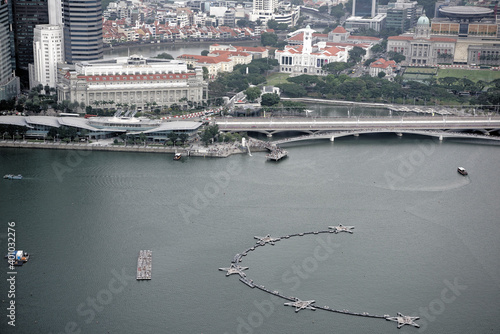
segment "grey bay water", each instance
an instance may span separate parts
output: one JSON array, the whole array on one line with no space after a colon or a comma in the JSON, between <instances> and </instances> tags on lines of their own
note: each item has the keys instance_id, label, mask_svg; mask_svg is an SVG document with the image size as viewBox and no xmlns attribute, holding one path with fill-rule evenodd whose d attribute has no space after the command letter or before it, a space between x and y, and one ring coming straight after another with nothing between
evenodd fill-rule
<instances>
[{"instance_id":1,"label":"grey bay water","mask_svg":"<svg viewBox=\"0 0 500 334\"><path fill-rule=\"evenodd\" d=\"M287 148L291 156L278 164L266 162L263 153L233 156L226 159L185 158L174 162L171 155L94 152L86 154L52 150L0 149L0 174L22 173L23 181L0 181L0 247L6 252L7 221L16 221L16 246L33 254L30 261L16 271L16 328L6 324L8 286L4 278L0 285L2 315L0 333L420 333L496 333L500 324L500 256L499 145L449 140L441 142L419 136L370 135L308 145L298 144ZM399 330L394 322L303 309L298 313L264 292L244 286L235 275L227 277L217 268L228 267L234 256L255 244L254 236L277 236L324 229L336 224L355 225L355 234L325 234L296 237L258 248L242 259L248 277L272 290L339 309L383 315L401 313L420 316L421 330L406 326ZM135 281L137 256L140 248L153 250L152 281ZM470 175L464 178L456 172L457 165L466 167ZM3 264L1 277L6 277L7 266Z\"/></svg>"}]
</instances>

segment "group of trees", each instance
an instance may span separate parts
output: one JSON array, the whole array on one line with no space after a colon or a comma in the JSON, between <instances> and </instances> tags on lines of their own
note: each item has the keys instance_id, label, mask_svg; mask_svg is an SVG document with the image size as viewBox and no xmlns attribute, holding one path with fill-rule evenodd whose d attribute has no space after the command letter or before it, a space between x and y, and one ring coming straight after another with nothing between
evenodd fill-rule
<instances>
[{"instance_id":1,"label":"group of trees","mask_svg":"<svg viewBox=\"0 0 500 334\"><path fill-rule=\"evenodd\" d=\"M21 112L26 110L33 113L38 113L47 111L49 107L58 108L62 108L62 105L57 103L57 95L55 89L48 86L44 86L40 84L30 90L27 96L21 96L19 97L15 106L16 111Z\"/></svg>"},{"instance_id":2,"label":"group of trees","mask_svg":"<svg viewBox=\"0 0 500 334\"><path fill-rule=\"evenodd\" d=\"M277 35L273 33L272 33L265 32L261 33L261 44L264 46L276 46L276 45L278 42L278 37Z\"/></svg>"},{"instance_id":3,"label":"group of trees","mask_svg":"<svg viewBox=\"0 0 500 334\"><path fill-rule=\"evenodd\" d=\"M481 95L478 99L475 99L475 101L478 102L473 104L477 104L485 106L492 106L489 108L497 112L499 112L500 100L500 89L496 88L491 90L490 90L486 93Z\"/></svg>"},{"instance_id":4,"label":"group of trees","mask_svg":"<svg viewBox=\"0 0 500 334\"><path fill-rule=\"evenodd\" d=\"M164 52L162 53L161 53L155 56L154 58L163 59L168 59L173 60L174 58L171 54Z\"/></svg>"},{"instance_id":5,"label":"group of trees","mask_svg":"<svg viewBox=\"0 0 500 334\"><path fill-rule=\"evenodd\" d=\"M251 60L253 61L248 64L241 64L234 66L232 73L220 73L216 80L209 83L209 95L212 97L220 97L225 96L229 93L233 92L235 93L246 90L249 86L249 84L256 85L263 84L266 80L264 74L278 65L278 61L274 59L264 58ZM247 67L248 69L248 75L247 72Z\"/></svg>"},{"instance_id":6,"label":"group of trees","mask_svg":"<svg viewBox=\"0 0 500 334\"><path fill-rule=\"evenodd\" d=\"M247 101L251 102L255 102L261 95L261 91L259 87L255 86L254 87L250 87L245 90L244 93L246 95Z\"/></svg>"},{"instance_id":7,"label":"group of trees","mask_svg":"<svg viewBox=\"0 0 500 334\"><path fill-rule=\"evenodd\" d=\"M86 138L87 134L88 134L87 130L82 129L78 130L73 127L62 126L58 128L52 127L48 132L46 138L48 140L60 140L64 142L78 141L81 139Z\"/></svg>"},{"instance_id":8,"label":"group of trees","mask_svg":"<svg viewBox=\"0 0 500 334\"><path fill-rule=\"evenodd\" d=\"M201 141L206 145L207 145L213 141L215 140L219 133L219 128L217 124L213 124L215 125L209 125L205 128L201 134Z\"/></svg>"},{"instance_id":9,"label":"group of trees","mask_svg":"<svg viewBox=\"0 0 500 334\"><path fill-rule=\"evenodd\" d=\"M471 91L473 89L480 91L482 87L469 80L460 80L443 79L439 82L435 80L427 84L411 81L404 84L397 81L392 82L378 77L363 76L354 78L344 74L331 74L324 77L309 75L304 75L288 78L288 83L278 85L285 96L296 97L308 96L332 99L355 101L383 102L421 104L443 104L466 103L468 98L453 93L455 89ZM496 97L500 98L500 79L497 87L481 100L486 104L494 101Z\"/></svg>"},{"instance_id":10,"label":"group of trees","mask_svg":"<svg viewBox=\"0 0 500 334\"><path fill-rule=\"evenodd\" d=\"M272 29L276 31L283 31L288 30L289 26L288 24L284 23L280 23L273 19L267 21L267 25L269 29Z\"/></svg>"},{"instance_id":11,"label":"group of trees","mask_svg":"<svg viewBox=\"0 0 500 334\"><path fill-rule=\"evenodd\" d=\"M216 141L219 142L229 142L240 141L244 137L248 138L248 135L245 133L221 133L220 134L218 124L209 125L205 128L201 134L201 140L207 147L211 143Z\"/></svg>"},{"instance_id":12,"label":"group of trees","mask_svg":"<svg viewBox=\"0 0 500 334\"><path fill-rule=\"evenodd\" d=\"M30 90L26 95L20 95L17 99L5 100L0 101L0 111L12 111L14 110L20 113L27 111L34 114L42 113L46 112L50 107L57 111L63 112L81 110L83 111L86 107L84 103L73 102L66 100L59 102L57 100L57 94L55 88L47 86L39 85ZM99 101L99 103L103 103L107 101Z\"/></svg>"},{"instance_id":13,"label":"group of trees","mask_svg":"<svg viewBox=\"0 0 500 334\"><path fill-rule=\"evenodd\" d=\"M0 135L2 138L2 140L7 139L17 140L22 138L28 129L27 128L27 127L22 126L18 126L9 124L9 125L0 124Z\"/></svg>"}]
</instances>

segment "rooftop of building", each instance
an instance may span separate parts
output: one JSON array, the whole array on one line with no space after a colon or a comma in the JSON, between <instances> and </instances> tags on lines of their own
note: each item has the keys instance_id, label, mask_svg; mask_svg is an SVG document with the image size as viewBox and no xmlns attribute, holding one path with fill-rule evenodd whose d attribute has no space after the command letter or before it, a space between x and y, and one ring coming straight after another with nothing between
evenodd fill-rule
<instances>
[{"instance_id":1,"label":"rooftop of building","mask_svg":"<svg viewBox=\"0 0 500 334\"><path fill-rule=\"evenodd\" d=\"M384 58L380 58L374 62L370 64L370 67L375 68L384 68L384 69L388 67L395 67L397 66L395 61L393 60L385 60Z\"/></svg>"}]
</instances>

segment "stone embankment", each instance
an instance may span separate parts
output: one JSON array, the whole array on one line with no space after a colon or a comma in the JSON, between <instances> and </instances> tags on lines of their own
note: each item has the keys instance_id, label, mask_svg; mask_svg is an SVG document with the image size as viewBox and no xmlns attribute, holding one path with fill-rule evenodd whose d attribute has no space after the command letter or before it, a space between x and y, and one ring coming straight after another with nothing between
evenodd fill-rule
<instances>
[{"instance_id":1,"label":"stone embankment","mask_svg":"<svg viewBox=\"0 0 500 334\"><path fill-rule=\"evenodd\" d=\"M84 143L60 143L17 141L0 141L0 147L9 148L45 149L72 150L98 151L119 152L154 153L162 153L171 154L180 153L185 156L209 157L224 158L234 154L246 153L246 150L242 149L238 145L225 143L212 145L205 147L201 145L192 145L188 147L176 147L154 146L140 146L136 145L128 146L94 143L90 144Z\"/></svg>"}]
</instances>

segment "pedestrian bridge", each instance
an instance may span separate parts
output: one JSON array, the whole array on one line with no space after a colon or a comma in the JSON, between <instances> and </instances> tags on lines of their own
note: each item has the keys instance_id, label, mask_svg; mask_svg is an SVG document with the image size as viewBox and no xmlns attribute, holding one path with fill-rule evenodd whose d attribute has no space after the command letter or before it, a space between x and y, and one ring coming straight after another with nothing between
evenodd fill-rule
<instances>
[{"instance_id":1,"label":"pedestrian bridge","mask_svg":"<svg viewBox=\"0 0 500 334\"><path fill-rule=\"evenodd\" d=\"M496 139L500 128L500 117L486 116L465 117L453 116L434 116L404 117L371 117L317 118L228 118L216 120L220 130L227 132L255 132L265 134L269 137L280 132L296 132L305 134L305 136L297 137L293 141L328 138L333 141L334 138L352 135L356 136L365 133L395 133L401 136L403 133L433 136L442 139L446 137L481 138ZM290 142L292 138L285 141Z\"/></svg>"}]
</instances>

